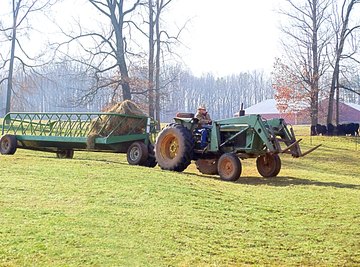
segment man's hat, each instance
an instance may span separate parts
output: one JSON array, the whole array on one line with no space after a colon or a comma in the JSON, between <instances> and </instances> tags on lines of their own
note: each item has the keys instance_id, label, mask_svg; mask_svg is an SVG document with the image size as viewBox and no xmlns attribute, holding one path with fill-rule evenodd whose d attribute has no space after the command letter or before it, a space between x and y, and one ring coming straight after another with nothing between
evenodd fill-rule
<instances>
[{"instance_id":1,"label":"man's hat","mask_svg":"<svg viewBox=\"0 0 360 267\"><path fill-rule=\"evenodd\" d=\"M199 104L198 110L206 110L206 106L202 104L200 106Z\"/></svg>"}]
</instances>

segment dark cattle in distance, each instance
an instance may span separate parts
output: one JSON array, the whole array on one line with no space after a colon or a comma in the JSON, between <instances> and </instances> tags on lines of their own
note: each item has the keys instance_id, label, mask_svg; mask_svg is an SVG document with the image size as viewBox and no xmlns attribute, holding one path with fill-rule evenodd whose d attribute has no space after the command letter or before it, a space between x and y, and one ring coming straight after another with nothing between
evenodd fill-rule
<instances>
[{"instance_id":1,"label":"dark cattle in distance","mask_svg":"<svg viewBox=\"0 0 360 267\"><path fill-rule=\"evenodd\" d=\"M340 124L336 126L336 133L338 136L347 135L356 136L354 135L359 135L359 123L350 123L346 124Z\"/></svg>"},{"instance_id":2,"label":"dark cattle in distance","mask_svg":"<svg viewBox=\"0 0 360 267\"><path fill-rule=\"evenodd\" d=\"M320 134L324 136L325 135L327 134L327 127L324 125L317 124L316 127L316 131L317 135L321 135Z\"/></svg>"},{"instance_id":3,"label":"dark cattle in distance","mask_svg":"<svg viewBox=\"0 0 360 267\"><path fill-rule=\"evenodd\" d=\"M327 133L329 136L333 136L334 135L335 127L333 124L329 123L327 126Z\"/></svg>"},{"instance_id":4,"label":"dark cattle in distance","mask_svg":"<svg viewBox=\"0 0 360 267\"><path fill-rule=\"evenodd\" d=\"M345 125L343 124L338 124L335 129L336 134L337 136L341 136L345 135Z\"/></svg>"},{"instance_id":5,"label":"dark cattle in distance","mask_svg":"<svg viewBox=\"0 0 360 267\"><path fill-rule=\"evenodd\" d=\"M354 136L359 134L358 129L359 131L359 124L357 123L348 123L350 124L345 124L345 134L348 135Z\"/></svg>"},{"instance_id":6,"label":"dark cattle in distance","mask_svg":"<svg viewBox=\"0 0 360 267\"><path fill-rule=\"evenodd\" d=\"M331 136L335 135L340 136L350 135L352 136L359 135L359 123L355 123L339 124L335 126L331 123L326 126L324 125L318 124L315 126L311 126L311 135L326 135Z\"/></svg>"},{"instance_id":7,"label":"dark cattle in distance","mask_svg":"<svg viewBox=\"0 0 360 267\"><path fill-rule=\"evenodd\" d=\"M359 123L355 123L355 128L354 128L357 135L358 137L359 135L360 124Z\"/></svg>"}]
</instances>

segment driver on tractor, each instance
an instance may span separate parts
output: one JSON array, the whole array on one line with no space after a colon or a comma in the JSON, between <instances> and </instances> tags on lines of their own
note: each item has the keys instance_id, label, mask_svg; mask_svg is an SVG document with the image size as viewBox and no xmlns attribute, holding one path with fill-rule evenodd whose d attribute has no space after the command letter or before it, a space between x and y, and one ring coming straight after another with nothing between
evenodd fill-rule
<instances>
[{"instance_id":1,"label":"driver on tractor","mask_svg":"<svg viewBox=\"0 0 360 267\"><path fill-rule=\"evenodd\" d=\"M197 110L197 113L195 114L195 118L198 119L198 123L200 128L198 130L199 133L201 133L201 148L205 148L207 145L208 128L209 130L211 127L212 121L209 114L206 109L206 106L204 105L200 105Z\"/></svg>"}]
</instances>

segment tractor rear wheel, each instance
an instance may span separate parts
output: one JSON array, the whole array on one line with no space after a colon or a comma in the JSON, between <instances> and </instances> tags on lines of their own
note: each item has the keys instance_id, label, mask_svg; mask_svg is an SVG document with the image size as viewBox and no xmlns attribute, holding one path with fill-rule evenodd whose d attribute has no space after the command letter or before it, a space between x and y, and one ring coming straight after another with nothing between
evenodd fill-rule
<instances>
[{"instance_id":1,"label":"tractor rear wheel","mask_svg":"<svg viewBox=\"0 0 360 267\"><path fill-rule=\"evenodd\" d=\"M74 155L74 150L72 149L61 149L63 150L58 150L56 153L57 158L63 158L72 159Z\"/></svg>"},{"instance_id":2,"label":"tractor rear wheel","mask_svg":"<svg viewBox=\"0 0 360 267\"><path fill-rule=\"evenodd\" d=\"M1 154L6 155L12 155L16 152L17 146L17 140L15 136L13 135L7 135L9 134L2 136L0 140L0 150Z\"/></svg>"},{"instance_id":3,"label":"tractor rear wheel","mask_svg":"<svg viewBox=\"0 0 360 267\"><path fill-rule=\"evenodd\" d=\"M170 124L163 129L159 134L156 140L155 147L155 155L157 162L161 169L181 172L186 169L191 162L194 146L194 140L190 131L185 127L180 124Z\"/></svg>"},{"instance_id":4,"label":"tractor rear wheel","mask_svg":"<svg viewBox=\"0 0 360 267\"><path fill-rule=\"evenodd\" d=\"M148 151L148 147L142 142L138 142L138 141L131 144L127 151L127 160L130 165L140 165L144 164L147 160L149 155Z\"/></svg>"},{"instance_id":5,"label":"tractor rear wheel","mask_svg":"<svg viewBox=\"0 0 360 267\"><path fill-rule=\"evenodd\" d=\"M270 153L263 155L258 157L256 161L257 169L260 175L267 178L270 177L275 177L279 174L281 167L281 162L280 157L276 154L268 154Z\"/></svg>"},{"instance_id":6,"label":"tractor rear wheel","mask_svg":"<svg viewBox=\"0 0 360 267\"><path fill-rule=\"evenodd\" d=\"M214 175L218 174L217 163L218 163L218 159L214 158L216 159L198 159L195 163L198 170L203 174Z\"/></svg>"},{"instance_id":7,"label":"tractor rear wheel","mask_svg":"<svg viewBox=\"0 0 360 267\"><path fill-rule=\"evenodd\" d=\"M218 172L220 176L221 179L225 181L234 181L238 180L241 174L242 169L240 160L239 159L236 155L229 153L225 153L219 158L217 166Z\"/></svg>"}]
</instances>

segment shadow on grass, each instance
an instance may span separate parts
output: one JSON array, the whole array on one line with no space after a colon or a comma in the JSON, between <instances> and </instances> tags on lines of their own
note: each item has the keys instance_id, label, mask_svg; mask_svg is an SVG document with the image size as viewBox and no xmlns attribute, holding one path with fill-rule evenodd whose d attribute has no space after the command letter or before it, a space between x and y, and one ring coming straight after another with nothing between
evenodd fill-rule
<instances>
[{"instance_id":1,"label":"shadow on grass","mask_svg":"<svg viewBox=\"0 0 360 267\"><path fill-rule=\"evenodd\" d=\"M37 156L40 158L50 159L63 160L69 160L86 161L91 161L103 163L107 163L123 165L130 165L126 162L123 162L111 160L98 158L99 159L89 158L76 158L76 155L73 159L69 159L63 158L65 159L59 158L57 158L55 154L55 156L50 156L52 155L47 156L43 155L44 156Z\"/></svg>"},{"instance_id":2,"label":"shadow on grass","mask_svg":"<svg viewBox=\"0 0 360 267\"><path fill-rule=\"evenodd\" d=\"M278 187L295 186L314 186L327 187L342 188L355 189L360 190L360 185L352 184L348 184L333 182L324 182L308 179L304 179L288 176L280 176L269 178L257 177L253 177L247 176L249 177L241 177L233 183L237 184L252 185L265 185ZM220 180L219 176L210 176L198 174L192 174L209 179Z\"/></svg>"},{"instance_id":3,"label":"shadow on grass","mask_svg":"<svg viewBox=\"0 0 360 267\"><path fill-rule=\"evenodd\" d=\"M346 184L334 182L324 182L308 179L304 179L288 176L279 176L270 178L256 177L252 177L250 176L246 177L241 176L238 180L234 182L235 184L258 185L264 185L280 187L293 186L316 186L327 187L342 188L355 189L360 190L360 185L350 184ZM129 164L125 162L114 161L106 159L92 159L76 158L76 160L83 161L93 161L107 163L123 165L129 166ZM203 177L209 179L220 180L219 176L214 176L198 174L190 172L182 172L190 175L195 175L199 177ZM57 157L45 156L39 156L45 158L55 158Z\"/></svg>"},{"instance_id":4,"label":"shadow on grass","mask_svg":"<svg viewBox=\"0 0 360 267\"><path fill-rule=\"evenodd\" d=\"M234 183L240 184L257 185L282 186L315 186L328 187L341 188L356 189L360 190L360 185L351 184L347 184L334 182L324 182L308 179L304 179L288 176L280 176L271 178L247 177L242 177Z\"/></svg>"}]
</instances>

